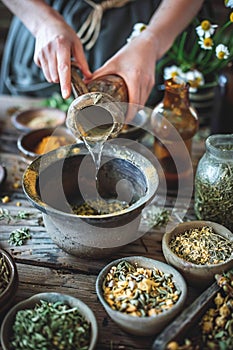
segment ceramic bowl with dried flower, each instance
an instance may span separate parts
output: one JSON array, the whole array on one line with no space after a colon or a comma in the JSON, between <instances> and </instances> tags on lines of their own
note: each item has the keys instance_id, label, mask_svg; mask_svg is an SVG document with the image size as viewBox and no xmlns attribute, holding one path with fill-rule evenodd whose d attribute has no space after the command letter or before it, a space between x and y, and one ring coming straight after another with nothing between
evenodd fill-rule
<instances>
[{"instance_id":1,"label":"ceramic bowl with dried flower","mask_svg":"<svg viewBox=\"0 0 233 350\"><path fill-rule=\"evenodd\" d=\"M214 281L214 275L222 273L233 267L233 233L225 227L215 222L197 220L195 221L185 222L178 225L170 231L165 233L162 240L162 249L166 261L180 271L188 283L198 287L205 287Z\"/></svg>"},{"instance_id":2,"label":"ceramic bowl with dried flower","mask_svg":"<svg viewBox=\"0 0 233 350\"><path fill-rule=\"evenodd\" d=\"M52 349L55 343L51 343L51 339L57 344L61 344L65 350L84 348L88 350L93 350L96 345L98 337L98 327L95 315L88 305L79 299L65 294L49 292L36 294L31 297L16 304L7 314L3 320L1 328L1 341L3 350L18 350L35 349L42 348L43 341L43 348ZM68 340L72 338L72 345ZM40 329L44 330L43 335Z\"/></svg>"},{"instance_id":3,"label":"ceramic bowl with dried flower","mask_svg":"<svg viewBox=\"0 0 233 350\"><path fill-rule=\"evenodd\" d=\"M96 281L96 291L99 299L110 318L122 329L130 334L145 336L159 333L182 309L186 300L187 290L185 281L180 273L174 268L163 262L140 256L133 256L119 259L113 261L103 268L99 274Z\"/></svg>"},{"instance_id":4,"label":"ceramic bowl with dried flower","mask_svg":"<svg viewBox=\"0 0 233 350\"><path fill-rule=\"evenodd\" d=\"M13 258L6 250L2 249L0 249L0 316L1 318L10 306L14 299L17 290L18 284L18 276L17 267Z\"/></svg>"}]
</instances>

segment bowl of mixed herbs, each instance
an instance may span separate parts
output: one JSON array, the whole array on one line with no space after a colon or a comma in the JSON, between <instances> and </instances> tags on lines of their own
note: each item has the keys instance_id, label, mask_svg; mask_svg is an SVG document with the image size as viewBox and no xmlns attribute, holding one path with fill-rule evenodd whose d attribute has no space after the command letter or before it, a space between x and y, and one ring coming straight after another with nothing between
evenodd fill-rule
<instances>
[{"instance_id":1,"label":"bowl of mixed herbs","mask_svg":"<svg viewBox=\"0 0 233 350\"><path fill-rule=\"evenodd\" d=\"M51 293L40 293L20 302L13 307L4 318L1 328L1 340L3 350L21 350L38 349L69 350L73 349L88 350L94 350L98 336L98 328L96 319L92 310L82 301L74 297L64 294L49 292Z\"/></svg>"},{"instance_id":2,"label":"bowl of mixed herbs","mask_svg":"<svg viewBox=\"0 0 233 350\"><path fill-rule=\"evenodd\" d=\"M18 274L16 265L13 258L6 250L2 249L0 249L0 317L3 317L5 313L12 303L16 293L18 285Z\"/></svg>"},{"instance_id":3,"label":"bowl of mixed herbs","mask_svg":"<svg viewBox=\"0 0 233 350\"><path fill-rule=\"evenodd\" d=\"M188 283L197 287L205 287L214 282L214 276L233 268L233 236L232 232L220 224L214 222L208 221L195 220L193 221L181 223L171 230L165 233L162 240L162 248L166 261L180 271Z\"/></svg>"},{"instance_id":4,"label":"bowl of mixed herbs","mask_svg":"<svg viewBox=\"0 0 233 350\"><path fill-rule=\"evenodd\" d=\"M132 256L114 260L103 268L98 275L96 282L96 291L100 301L110 318L122 329L130 334L146 336L158 333L182 310L186 299L187 293L186 283L182 276L177 270L166 263L142 256Z\"/></svg>"}]
</instances>

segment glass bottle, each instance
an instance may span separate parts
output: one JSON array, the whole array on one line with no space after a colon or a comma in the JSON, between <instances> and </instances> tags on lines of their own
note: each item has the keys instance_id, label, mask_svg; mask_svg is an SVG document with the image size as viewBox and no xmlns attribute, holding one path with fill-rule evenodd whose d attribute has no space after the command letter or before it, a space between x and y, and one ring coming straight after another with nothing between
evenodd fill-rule
<instances>
[{"instance_id":1,"label":"glass bottle","mask_svg":"<svg viewBox=\"0 0 233 350\"><path fill-rule=\"evenodd\" d=\"M233 232L233 134L215 134L208 137L206 141L206 152L200 160L198 164L195 179L194 204L195 212L198 219L203 220L207 220L219 223L226 227Z\"/></svg>"},{"instance_id":2,"label":"glass bottle","mask_svg":"<svg viewBox=\"0 0 233 350\"><path fill-rule=\"evenodd\" d=\"M160 163L169 189L177 189L180 180L184 181L188 179L187 184L190 183L189 178L193 177L191 159L192 138L196 133L198 129L198 119L196 111L190 104L189 99L189 85L181 81L177 81L174 79L165 80L165 90L163 99L154 109L151 116L151 123L154 135L154 153Z\"/></svg>"},{"instance_id":3,"label":"glass bottle","mask_svg":"<svg viewBox=\"0 0 233 350\"><path fill-rule=\"evenodd\" d=\"M116 137L121 130L124 124L125 115L127 110L127 104L122 102L127 102L128 98L128 94L127 87L124 81L120 76L114 75L108 75L97 78L86 84L83 81L76 68L77 67L72 66L71 72L72 88L75 98L69 107L67 114L66 123L67 127L70 129L77 139L85 140L89 142L93 142L105 140L109 137Z\"/></svg>"}]
</instances>

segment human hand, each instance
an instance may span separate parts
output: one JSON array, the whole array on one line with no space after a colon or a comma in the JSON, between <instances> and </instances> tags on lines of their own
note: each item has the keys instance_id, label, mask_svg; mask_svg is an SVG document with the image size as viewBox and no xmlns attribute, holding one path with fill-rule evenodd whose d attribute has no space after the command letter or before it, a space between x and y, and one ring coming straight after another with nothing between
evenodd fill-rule
<instances>
[{"instance_id":1,"label":"human hand","mask_svg":"<svg viewBox=\"0 0 233 350\"><path fill-rule=\"evenodd\" d=\"M126 118L126 121L132 120L137 110L144 106L155 83L155 71L156 53L154 39L145 31L137 37L127 44L111 58L100 68L93 73L92 79L108 74L116 74L120 76L124 79L128 89L129 102L128 111Z\"/></svg>"},{"instance_id":2,"label":"human hand","mask_svg":"<svg viewBox=\"0 0 233 350\"><path fill-rule=\"evenodd\" d=\"M69 97L71 93L71 58L72 60L72 64L76 65L82 72L83 76L90 79L92 75L85 57L82 44L74 30L68 25L66 23L61 17L52 20L39 28L35 36L36 42L34 56L34 60L37 65L42 68L45 78L52 83L60 83L62 97L65 99Z\"/></svg>"}]
</instances>

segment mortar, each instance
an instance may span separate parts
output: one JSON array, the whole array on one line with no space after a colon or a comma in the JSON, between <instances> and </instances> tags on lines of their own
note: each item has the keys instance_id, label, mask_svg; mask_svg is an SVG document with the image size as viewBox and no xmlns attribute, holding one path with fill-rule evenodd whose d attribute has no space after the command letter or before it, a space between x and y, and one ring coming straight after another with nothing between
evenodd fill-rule
<instances>
[{"instance_id":1,"label":"mortar","mask_svg":"<svg viewBox=\"0 0 233 350\"><path fill-rule=\"evenodd\" d=\"M61 147L37 158L27 167L23 176L23 188L26 195L33 205L43 213L44 224L51 238L60 248L73 255L83 258L100 258L111 254L127 244L136 240L145 233L138 230L142 211L146 204L150 202L155 195L158 185L158 176L155 166L143 155L125 146L113 145L103 148L101 165L95 181L96 170L93 160L83 143ZM105 200L111 199L125 201L130 205L126 208L110 214L86 215L75 215L72 210L74 205L81 204L88 199L98 196Z\"/></svg>"}]
</instances>

